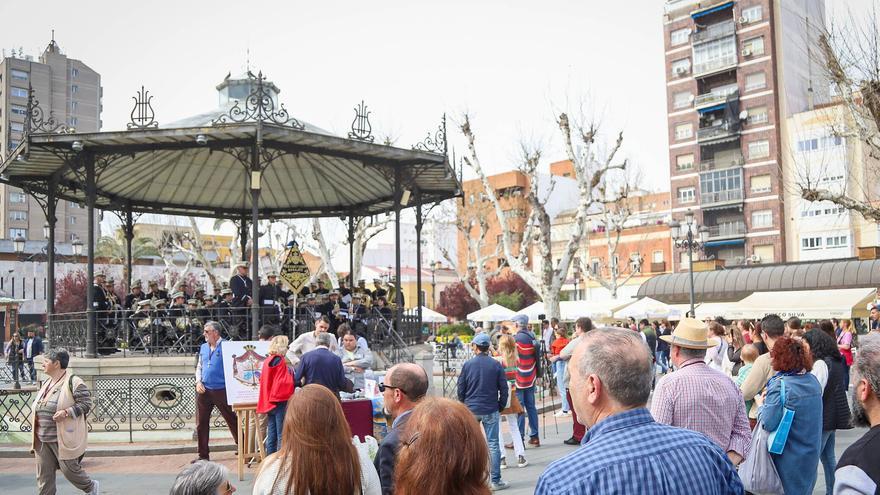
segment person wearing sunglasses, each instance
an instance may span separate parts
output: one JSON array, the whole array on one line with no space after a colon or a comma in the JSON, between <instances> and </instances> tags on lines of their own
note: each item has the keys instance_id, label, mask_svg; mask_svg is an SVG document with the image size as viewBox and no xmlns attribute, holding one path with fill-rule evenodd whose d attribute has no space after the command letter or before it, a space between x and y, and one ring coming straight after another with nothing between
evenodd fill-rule
<instances>
[{"instance_id":1,"label":"person wearing sunglasses","mask_svg":"<svg viewBox=\"0 0 880 495\"><path fill-rule=\"evenodd\" d=\"M236 488L229 482L229 472L225 466L211 461L199 460L187 466L178 474L168 495L230 495L236 492Z\"/></svg>"}]
</instances>

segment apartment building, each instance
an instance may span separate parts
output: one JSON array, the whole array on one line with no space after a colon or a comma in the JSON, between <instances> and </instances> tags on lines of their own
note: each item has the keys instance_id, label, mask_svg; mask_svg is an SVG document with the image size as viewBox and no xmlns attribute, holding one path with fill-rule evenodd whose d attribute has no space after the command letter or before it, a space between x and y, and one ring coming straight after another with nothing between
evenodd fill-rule
<instances>
[{"instance_id":1,"label":"apartment building","mask_svg":"<svg viewBox=\"0 0 880 495\"><path fill-rule=\"evenodd\" d=\"M809 49L824 21L824 2L820 0L784 2L777 0L698 1L691 0L668 0L665 7L664 32L667 87L670 184L673 217L680 220L689 209L693 211L699 224L709 227L709 240L705 246L705 257L722 261L727 265L787 261L791 256L786 227L783 174L783 155L787 146L786 119L792 114L809 110L826 99L827 87L817 70L811 70ZM676 272L687 254L681 253L674 262Z\"/></svg>"},{"instance_id":2,"label":"apartment building","mask_svg":"<svg viewBox=\"0 0 880 495\"><path fill-rule=\"evenodd\" d=\"M8 54L4 51L0 67L0 156L5 157L19 145L24 136L28 104L28 91L31 86L45 118L51 116L81 132L99 131L101 127L101 94L100 75L81 61L67 57L53 38L37 61L20 51ZM0 184L0 239L14 239L20 236L31 241L44 241L45 216L39 204L20 189ZM87 210L79 205L62 201L57 205L56 242L69 244L74 238L86 239L88 229Z\"/></svg>"}]
</instances>

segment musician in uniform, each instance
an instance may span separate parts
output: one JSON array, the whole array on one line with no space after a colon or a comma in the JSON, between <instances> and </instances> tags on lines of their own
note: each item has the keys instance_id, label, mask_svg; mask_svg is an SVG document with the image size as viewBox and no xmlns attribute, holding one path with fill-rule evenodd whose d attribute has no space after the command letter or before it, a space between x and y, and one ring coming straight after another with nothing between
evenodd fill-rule
<instances>
[{"instance_id":1,"label":"musician in uniform","mask_svg":"<svg viewBox=\"0 0 880 495\"><path fill-rule=\"evenodd\" d=\"M212 295L209 299L213 299L215 305L219 303L223 299L221 293L222 287L218 285L214 285L213 287L213 291Z\"/></svg>"},{"instance_id":2,"label":"musician in uniform","mask_svg":"<svg viewBox=\"0 0 880 495\"><path fill-rule=\"evenodd\" d=\"M381 280L379 279L373 279L374 286L374 290L372 292L371 296L374 300L378 299L382 297L387 297L388 291L382 287Z\"/></svg>"},{"instance_id":3,"label":"musician in uniform","mask_svg":"<svg viewBox=\"0 0 880 495\"><path fill-rule=\"evenodd\" d=\"M279 322L279 309L278 304L282 299L282 288L277 282L277 273L271 270L266 276L267 284L260 287L259 296L262 318L262 324L270 324L277 325Z\"/></svg>"},{"instance_id":4,"label":"musician in uniform","mask_svg":"<svg viewBox=\"0 0 880 495\"><path fill-rule=\"evenodd\" d=\"M350 305L351 301L351 291L346 285L345 279L339 279L339 286L338 290L340 294L342 301L349 305Z\"/></svg>"},{"instance_id":5,"label":"musician in uniform","mask_svg":"<svg viewBox=\"0 0 880 495\"><path fill-rule=\"evenodd\" d=\"M389 281L388 288L388 292L386 296L388 304L392 307L394 307L398 304L397 297L398 292L400 292L400 306L402 307L396 309L401 310L405 308L405 303L404 294L401 292L397 282L396 276L391 276Z\"/></svg>"},{"instance_id":6,"label":"musician in uniform","mask_svg":"<svg viewBox=\"0 0 880 495\"><path fill-rule=\"evenodd\" d=\"M190 297L187 291L187 283L185 282L179 282L176 287L176 291L174 292L180 292L182 293L185 300L190 298L188 297Z\"/></svg>"},{"instance_id":7,"label":"musician in uniform","mask_svg":"<svg viewBox=\"0 0 880 495\"><path fill-rule=\"evenodd\" d=\"M302 288L301 288L299 292L299 296L304 300L311 292L310 286L306 284L304 284Z\"/></svg>"},{"instance_id":8,"label":"musician in uniform","mask_svg":"<svg viewBox=\"0 0 880 495\"><path fill-rule=\"evenodd\" d=\"M201 307L205 298L205 288L199 285L197 285L194 291L194 293L191 299L196 300L198 306Z\"/></svg>"},{"instance_id":9,"label":"musician in uniform","mask_svg":"<svg viewBox=\"0 0 880 495\"><path fill-rule=\"evenodd\" d=\"M253 281L247 276L248 262L240 262L235 265L236 274L230 278L229 286L233 294L233 299L232 304L235 309L235 314L239 328L235 333L240 336L242 331L246 331L247 321L247 308L253 306L252 293Z\"/></svg>"},{"instance_id":10,"label":"musician in uniform","mask_svg":"<svg viewBox=\"0 0 880 495\"><path fill-rule=\"evenodd\" d=\"M385 297L384 296L378 298L375 305L373 307L373 312L379 314L384 318L389 320L392 316L392 312L389 306Z\"/></svg>"},{"instance_id":11,"label":"musician in uniform","mask_svg":"<svg viewBox=\"0 0 880 495\"><path fill-rule=\"evenodd\" d=\"M346 321L347 310L348 306L341 300L339 290L334 290L329 293L329 299L322 307L321 313L327 315L330 320L330 332L335 334L336 330L342 322Z\"/></svg>"},{"instance_id":12,"label":"musician in uniform","mask_svg":"<svg viewBox=\"0 0 880 495\"><path fill-rule=\"evenodd\" d=\"M225 288L220 291L224 299L217 305L217 316L218 320L224 323L227 329L229 338L234 339L238 339L240 327L239 329L240 318L237 310L234 305L234 295L231 289Z\"/></svg>"},{"instance_id":13,"label":"musician in uniform","mask_svg":"<svg viewBox=\"0 0 880 495\"><path fill-rule=\"evenodd\" d=\"M168 295L167 291L159 289L158 282L154 281L149 281L149 291L146 295L147 299L159 300L163 300L167 299Z\"/></svg>"},{"instance_id":14,"label":"musician in uniform","mask_svg":"<svg viewBox=\"0 0 880 495\"><path fill-rule=\"evenodd\" d=\"M123 309L135 311L137 303L148 298L143 292L141 279L134 279L132 283L131 289L125 300L125 308Z\"/></svg>"},{"instance_id":15,"label":"musician in uniform","mask_svg":"<svg viewBox=\"0 0 880 495\"><path fill-rule=\"evenodd\" d=\"M350 320L355 321L363 319L366 315L367 312L366 307L361 304L362 300L362 296L359 292L352 293L351 304L348 311Z\"/></svg>"},{"instance_id":16,"label":"musician in uniform","mask_svg":"<svg viewBox=\"0 0 880 495\"><path fill-rule=\"evenodd\" d=\"M198 308L196 316L200 319L203 324L211 320L219 320L216 315L217 309L214 298L208 297L203 300L202 306Z\"/></svg>"},{"instance_id":17,"label":"musician in uniform","mask_svg":"<svg viewBox=\"0 0 880 495\"><path fill-rule=\"evenodd\" d=\"M325 287L323 279L318 279L317 282L317 288L314 292L319 295L324 294L328 294L331 292L326 288Z\"/></svg>"},{"instance_id":18,"label":"musician in uniform","mask_svg":"<svg viewBox=\"0 0 880 495\"><path fill-rule=\"evenodd\" d=\"M142 347L146 350L149 338L144 338L150 335L151 316L150 312L152 308L152 302L148 299L141 299L134 302L133 312L130 318L130 321L133 328L129 343L130 349L134 349L138 347Z\"/></svg>"},{"instance_id":19,"label":"musician in uniform","mask_svg":"<svg viewBox=\"0 0 880 495\"><path fill-rule=\"evenodd\" d=\"M372 291L367 288L366 287L366 282L363 278L358 281L357 287L353 289L371 298L373 294Z\"/></svg>"},{"instance_id":20,"label":"musician in uniform","mask_svg":"<svg viewBox=\"0 0 880 495\"><path fill-rule=\"evenodd\" d=\"M167 346L173 343L176 333L174 330L173 318L169 318L168 310L166 308L167 302L163 299L158 299L153 302L154 310L152 315L153 329L155 337L153 340L153 345L158 346Z\"/></svg>"},{"instance_id":21,"label":"musician in uniform","mask_svg":"<svg viewBox=\"0 0 880 495\"><path fill-rule=\"evenodd\" d=\"M167 313L170 318L174 319L185 316L186 308L185 302L186 300L185 295L182 291L177 291L171 295L172 303L168 309Z\"/></svg>"}]
</instances>

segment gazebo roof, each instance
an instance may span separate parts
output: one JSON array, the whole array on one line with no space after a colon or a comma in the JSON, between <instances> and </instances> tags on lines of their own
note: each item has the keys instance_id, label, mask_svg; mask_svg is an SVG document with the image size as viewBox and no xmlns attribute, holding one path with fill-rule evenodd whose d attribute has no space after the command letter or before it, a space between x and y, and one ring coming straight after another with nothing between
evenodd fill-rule
<instances>
[{"instance_id":1,"label":"gazebo roof","mask_svg":"<svg viewBox=\"0 0 880 495\"><path fill-rule=\"evenodd\" d=\"M460 194L460 184L444 152L446 148L404 149L375 143L354 125L352 138L342 138L288 116L287 111L268 99L252 108L254 92L244 102L226 106L230 109L222 116L213 111L178 123L194 125L166 128L134 125L132 130L86 133L59 133L36 127L0 166L0 181L36 194L45 194L50 184L55 183L57 197L82 204L87 200L86 162L95 163L96 208L111 210L127 208L139 212L210 217L237 218L251 214L251 182L255 155L261 171L258 209L261 218L281 218L335 216L366 216L389 211L394 207L396 180L410 201L403 207L449 199ZM364 109L355 119L366 118Z\"/></svg>"}]
</instances>

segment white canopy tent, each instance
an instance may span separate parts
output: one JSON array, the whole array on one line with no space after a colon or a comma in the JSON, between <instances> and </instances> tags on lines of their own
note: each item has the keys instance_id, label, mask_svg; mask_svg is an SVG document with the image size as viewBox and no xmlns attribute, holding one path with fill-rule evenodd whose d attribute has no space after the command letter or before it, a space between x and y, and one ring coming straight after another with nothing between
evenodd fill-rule
<instances>
[{"instance_id":1,"label":"white canopy tent","mask_svg":"<svg viewBox=\"0 0 880 495\"><path fill-rule=\"evenodd\" d=\"M582 317L588 317L594 319L606 319L611 317L614 309L621 306L621 302L617 300L591 301L582 300L580 301L564 301L560 302L560 321L573 321ZM537 323L540 321L538 317L542 314L547 315L543 301L538 301L518 312L528 315L530 323Z\"/></svg>"},{"instance_id":2,"label":"white canopy tent","mask_svg":"<svg viewBox=\"0 0 880 495\"><path fill-rule=\"evenodd\" d=\"M673 320L677 320L683 317L689 309L689 305L681 304L667 304L648 297L645 297L614 311L613 318L633 318L638 319L645 318L650 319L661 318Z\"/></svg>"},{"instance_id":3,"label":"white canopy tent","mask_svg":"<svg viewBox=\"0 0 880 495\"><path fill-rule=\"evenodd\" d=\"M502 321L510 319L510 318L517 313L499 304L493 304L467 315L467 319L473 321L484 322L489 321L493 322L498 321Z\"/></svg>"},{"instance_id":4,"label":"white canopy tent","mask_svg":"<svg viewBox=\"0 0 880 495\"><path fill-rule=\"evenodd\" d=\"M695 309L695 317L700 320L703 320L707 318L712 319L721 316L728 319L732 318L731 313L738 303L739 302L711 302L707 303L700 303Z\"/></svg>"},{"instance_id":5,"label":"white canopy tent","mask_svg":"<svg viewBox=\"0 0 880 495\"><path fill-rule=\"evenodd\" d=\"M448 317L445 316L438 312L432 310L422 305L422 318L423 322L430 323L445 323L448 321Z\"/></svg>"},{"instance_id":6,"label":"white canopy tent","mask_svg":"<svg viewBox=\"0 0 880 495\"><path fill-rule=\"evenodd\" d=\"M729 318L759 319L769 314L777 314L784 319L795 316L802 319L847 318L865 317L868 315L867 304L876 298L877 292L876 288L858 288L854 289L807 290L799 291L755 292L733 305L725 316Z\"/></svg>"}]
</instances>

